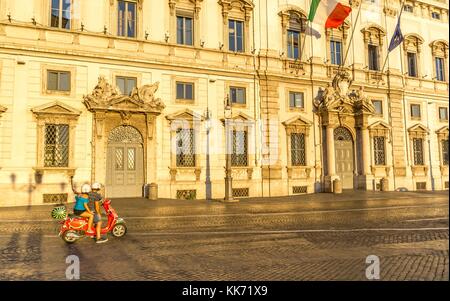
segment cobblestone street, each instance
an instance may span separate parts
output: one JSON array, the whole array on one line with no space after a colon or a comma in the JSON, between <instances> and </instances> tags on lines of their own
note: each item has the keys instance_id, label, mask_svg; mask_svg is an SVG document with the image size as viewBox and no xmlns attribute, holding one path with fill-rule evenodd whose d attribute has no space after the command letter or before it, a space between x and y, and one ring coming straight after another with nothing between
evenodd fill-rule
<instances>
[{"instance_id":1,"label":"cobblestone street","mask_svg":"<svg viewBox=\"0 0 450 301\"><path fill-rule=\"evenodd\" d=\"M341 195L321 194L265 199L243 199L238 203L225 204L217 202L201 201L127 199L113 200L112 205L127 222L128 234L120 240L109 235L109 242L100 245L89 239L83 239L72 245L67 245L57 235L58 223L50 218L51 206L0 208L0 280L65 280L66 260L67 255L79 255L81 266L81 280L366 280L366 256L373 255L380 257L380 280L449 280L448 192L424 193L403 192L391 193L346 192Z\"/></svg>"}]
</instances>

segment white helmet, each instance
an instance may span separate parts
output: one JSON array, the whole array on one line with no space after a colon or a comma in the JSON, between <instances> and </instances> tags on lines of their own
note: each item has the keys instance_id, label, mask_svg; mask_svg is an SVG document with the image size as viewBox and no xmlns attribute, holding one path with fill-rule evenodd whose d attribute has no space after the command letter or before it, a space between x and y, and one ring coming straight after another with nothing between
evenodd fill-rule
<instances>
[{"instance_id":1,"label":"white helmet","mask_svg":"<svg viewBox=\"0 0 450 301\"><path fill-rule=\"evenodd\" d=\"M88 184L83 184L81 187L81 192L83 193L87 193L91 192L91 186Z\"/></svg>"},{"instance_id":2,"label":"white helmet","mask_svg":"<svg viewBox=\"0 0 450 301\"><path fill-rule=\"evenodd\" d=\"M91 188L94 189L101 189L102 185L98 182L96 182L92 184Z\"/></svg>"}]
</instances>

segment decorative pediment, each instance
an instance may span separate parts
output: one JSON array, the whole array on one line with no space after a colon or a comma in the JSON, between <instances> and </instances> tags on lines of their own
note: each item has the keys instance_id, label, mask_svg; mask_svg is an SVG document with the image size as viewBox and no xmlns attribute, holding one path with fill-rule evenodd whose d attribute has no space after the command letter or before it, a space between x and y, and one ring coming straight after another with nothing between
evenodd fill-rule
<instances>
[{"instance_id":1,"label":"decorative pediment","mask_svg":"<svg viewBox=\"0 0 450 301\"><path fill-rule=\"evenodd\" d=\"M437 136L438 134L439 139L448 139L449 135L449 127L447 126L445 126L436 131Z\"/></svg>"},{"instance_id":2,"label":"decorative pediment","mask_svg":"<svg viewBox=\"0 0 450 301\"><path fill-rule=\"evenodd\" d=\"M189 109L185 109L168 115L165 117L171 122L175 120L201 121L203 121L205 117Z\"/></svg>"},{"instance_id":3,"label":"decorative pediment","mask_svg":"<svg viewBox=\"0 0 450 301\"><path fill-rule=\"evenodd\" d=\"M408 129L408 133L409 133L411 137L422 137L422 138L429 134L429 129L423 125L421 124L416 124Z\"/></svg>"},{"instance_id":4,"label":"decorative pediment","mask_svg":"<svg viewBox=\"0 0 450 301\"><path fill-rule=\"evenodd\" d=\"M303 133L307 135L309 134L309 130L312 125L312 122L301 116L296 116L294 117L289 119L281 123L285 126L286 131L288 135L291 133Z\"/></svg>"},{"instance_id":5,"label":"decorative pediment","mask_svg":"<svg viewBox=\"0 0 450 301\"><path fill-rule=\"evenodd\" d=\"M223 6L222 7L222 14L224 18L224 19L228 18L229 13L234 11L237 13L242 13L245 18L247 22L250 19L251 13L254 7L254 5L251 1L247 0L219 0L219 5Z\"/></svg>"},{"instance_id":6,"label":"decorative pediment","mask_svg":"<svg viewBox=\"0 0 450 301\"><path fill-rule=\"evenodd\" d=\"M389 131L391 127L386 123L382 121L378 121L368 126L368 127L371 137L376 136L381 136L388 137Z\"/></svg>"},{"instance_id":7,"label":"decorative pediment","mask_svg":"<svg viewBox=\"0 0 450 301\"><path fill-rule=\"evenodd\" d=\"M421 45L422 45L424 41L423 38L416 34L408 34L404 36L403 47L404 51L408 51L409 50L419 52L421 51Z\"/></svg>"},{"instance_id":8,"label":"decorative pediment","mask_svg":"<svg viewBox=\"0 0 450 301\"><path fill-rule=\"evenodd\" d=\"M81 113L82 112L69 106L61 102L57 101L49 103L31 109L32 112L38 117L46 116L51 115L57 115L61 117L78 117Z\"/></svg>"},{"instance_id":9,"label":"decorative pediment","mask_svg":"<svg viewBox=\"0 0 450 301\"><path fill-rule=\"evenodd\" d=\"M361 31L363 34L365 44L366 43L368 43L376 45L383 45L383 40L386 34L385 30L380 26L376 24L369 24L369 25L362 29Z\"/></svg>"},{"instance_id":10,"label":"decorative pediment","mask_svg":"<svg viewBox=\"0 0 450 301\"><path fill-rule=\"evenodd\" d=\"M164 103L162 102L160 98L156 98L155 94L159 86L159 81L151 85L145 85L141 87L135 87L132 91L130 96L122 95L116 87L108 83L104 76L99 76L98 83L92 92L88 95L83 97L85 105L89 111L111 111L122 112L126 114L131 113L149 113L160 114L165 107Z\"/></svg>"},{"instance_id":11,"label":"decorative pediment","mask_svg":"<svg viewBox=\"0 0 450 301\"><path fill-rule=\"evenodd\" d=\"M431 47L433 57L434 56L442 56L446 58L448 57L448 52L449 46L447 41L443 40L436 40L432 42L428 45Z\"/></svg>"},{"instance_id":12,"label":"decorative pediment","mask_svg":"<svg viewBox=\"0 0 450 301\"><path fill-rule=\"evenodd\" d=\"M369 97L365 93L362 85L358 90L353 90L348 92L352 82L350 75L346 70L339 70L333 79L332 83L327 85L326 89L319 88L319 93L314 103L319 112L329 111L333 111L350 114L355 113L367 113L374 114L375 109Z\"/></svg>"}]
</instances>

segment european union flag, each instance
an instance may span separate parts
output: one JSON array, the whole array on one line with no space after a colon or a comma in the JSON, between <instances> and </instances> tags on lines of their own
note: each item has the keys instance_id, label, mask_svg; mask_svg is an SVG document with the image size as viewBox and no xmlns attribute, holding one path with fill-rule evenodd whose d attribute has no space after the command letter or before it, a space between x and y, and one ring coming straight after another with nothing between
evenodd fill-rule
<instances>
[{"instance_id":1,"label":"european union flag","mask_svg":"<svg viewBox=\"0 0 450 301\"><path fill-rule=\"evenodd\" d=\"M393 35L391 39L390 44L388 50L390 52L403 42L404 38L401 31L400 26L400 15L398 21L398 22Z\"/></svg>"}]
</instances>

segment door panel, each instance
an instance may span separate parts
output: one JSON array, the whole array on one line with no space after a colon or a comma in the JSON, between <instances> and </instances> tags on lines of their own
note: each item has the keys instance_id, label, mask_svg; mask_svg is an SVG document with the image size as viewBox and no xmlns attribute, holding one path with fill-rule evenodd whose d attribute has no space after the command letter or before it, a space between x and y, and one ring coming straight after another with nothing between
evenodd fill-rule
<instances>
[{"instance_id":1,"label":"door panel","mask_svg":"<svg viewBox=\"0 0 450 301\"><path fill-rule=\"evenodd\" d=\"M336 168L336 172L342 181L343 189L353 189L353 170L354 169L353 162L353 145L352 141L344 140L335 140L335 154Z\"/></svg>"}]
</instances>

